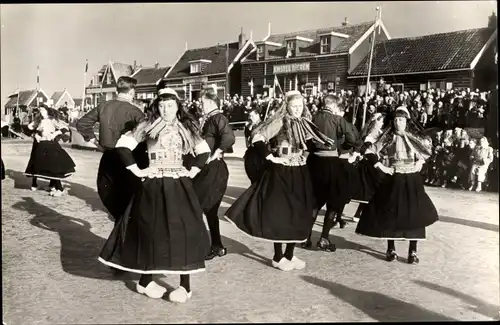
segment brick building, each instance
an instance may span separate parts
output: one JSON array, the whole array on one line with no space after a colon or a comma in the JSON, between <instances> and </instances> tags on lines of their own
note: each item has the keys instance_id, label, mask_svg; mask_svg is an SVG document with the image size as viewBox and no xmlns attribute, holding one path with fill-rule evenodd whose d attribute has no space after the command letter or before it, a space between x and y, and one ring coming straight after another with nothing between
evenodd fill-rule
<instances>
[{"instance_id":1,"label":"brick building","mask_svg":"<svg viewBox=\"0 0 500 325\"><path fill-rule=\"evenodd\" d=\"M309 94L314 94L325 89L332 90L345 89L349 87L347 77L349 72L354 69L370 50L370 41L374 28L378 28L376 41L391 39L382 21L362 23L353 25L349 24L347 20L338 27L325 28L282 34L272 34L270 28L267 36L262 41L256 42L257 51L249 55L242 60L242 68L241 85L242 95L247 96L261 94L265 91L271 91L276 77L284 92L291 90L299 90Z\"/></svg>"},{"instance_id":2,"label":"brick building","mask_svg":"<svg viewBox=\"0 0 500 325\"><path fill-rule=\"evenodd\" d=\"M209 85L215 84L218 90L219 97L224 97L227 92L230 94L237 94L241 93L241 67L240 60L254 49L253 41L249 40L245 41L243 31L242 31L237 42L233 42L225 44L218 44L214 46L194 49L187 49L173 66L164 79L167 81L167 85L176 90L181 98L189 100L193 100L199 98L202 89ZM227 82L226 81L226 71L227 73Z\"/></svg>"}]
</instances>

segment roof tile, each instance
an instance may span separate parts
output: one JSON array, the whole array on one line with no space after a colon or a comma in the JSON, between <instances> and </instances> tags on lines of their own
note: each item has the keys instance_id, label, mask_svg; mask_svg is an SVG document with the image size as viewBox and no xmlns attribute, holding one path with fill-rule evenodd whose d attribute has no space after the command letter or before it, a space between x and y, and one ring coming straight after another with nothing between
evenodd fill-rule
<instances>
[{"instance_id":1,"label":"roof tile","mask_svg":"<svg viewBox=\"0 0 500 325\"><path fill-rule=\"evenodd\" d=\"M171 67L159 67L158 69L156 68L143 68L136 73L133 77L137 80L137 84L138 86L143 85L147 85L154 84L163 77L170 68Z\"/></svg>"},{"instance_id":2,"label":"roof tile","mask_svg":"<svg viewBox=\"0 0 500 325\"><path fill-rule=\"evenodd\" d=\"M478 28L466 30L408 38L393 39L377 43L374 48L371 75L388 75L398 73L411 73L429 71L438 71L468 68L492 34L493 30L486 28ZM369 53L350 74L352 76L367 76L368 68Z\"/></svg>"},{"instance_id":3,"label":"roof tile","mask_svg":"<svg viewBox=\"0 0 500 325\"><path fill-rule=\"evenodd\" d=\"M166 79L179 78L190 76L190 61L199 60L203 59L212 61L206 68L202 75L221 74L226 72L226 44L219 44L219 49L217 52L217 46L187 50L172 69L172 70ZM239 42L229 43L229 59L228 66L232 62L239 52Z\"/></svg>"}]
</instances>

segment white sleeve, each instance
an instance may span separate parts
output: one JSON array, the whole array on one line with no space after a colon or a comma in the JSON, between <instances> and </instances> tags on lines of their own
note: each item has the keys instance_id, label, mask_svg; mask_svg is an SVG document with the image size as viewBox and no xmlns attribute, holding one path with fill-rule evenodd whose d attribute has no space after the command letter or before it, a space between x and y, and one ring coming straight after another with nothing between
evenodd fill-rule
<instances>
[{"instance_id":1,"label":"white sleeve","mask_svg":"<svg viewBox=\"0 0 500 325\"><path fill-rule=\"evenodd\" d=\"M129 149L132 151L135 149L138 144L138 143L132 136L126 135L122 135L117 142L115 146L115 148L120 148L120 147Z\"/></svg>"},{"instance_id":2,"label":"white sleeve","mask_svg":"<svg viewBox=\"0 0 500 325\"><path fill-rule=\"evenodd\" d=\"M195 146L194 151L195 155L199 155L205 153L209 153L211 152L210 148L208 144L205 140L202 140Z\"/></svg>"}]
</instances>

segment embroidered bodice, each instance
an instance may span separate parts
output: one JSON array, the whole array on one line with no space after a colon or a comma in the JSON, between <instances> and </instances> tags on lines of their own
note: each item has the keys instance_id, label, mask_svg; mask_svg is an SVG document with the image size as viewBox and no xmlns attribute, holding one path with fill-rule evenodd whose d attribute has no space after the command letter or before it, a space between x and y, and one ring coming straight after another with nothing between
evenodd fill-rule
<instances>
[{"instance_id":1,"label":"embroidered bodice","mask_svg":"<svg viewBox=\"0 0 500 325\"><path fill-rule=\"evenodd\" d=\"M385 151L385 155L390 167L393 167L396 173L411 173L416 172L415 164L418 159L414 151L409 144L402 135L394 135L394 140L391 145L387 146L384 151Z\"/></svg>"},{"instance_id":2,"label":"embroidered bodice","mask_svg":"<svg viewBox=\"0 0 500 325\"><path fill-rule=\"evenodd\" d=\"M57 131L57 127L56 126L55 121L54 121L50 119L42 119L39 124L36 128L36 130L39 134L41 136L40 141L46 141L51 140L50 135Z\"/></svg>"},{"instance_id":3,"label":"embroidered bodice","mask_svg":"<svg viewBox=\"0 0 500 325\"><path fill-rule=\"evenodd\" d=\"M182 167L183 162L182 157L184 152L183 145L183 139L176 124L162 130L157 139L149 139L147 143L148 149L148 154L150 161L150 167L169 168L177 168Z\"/></svg>"}]
</instances>

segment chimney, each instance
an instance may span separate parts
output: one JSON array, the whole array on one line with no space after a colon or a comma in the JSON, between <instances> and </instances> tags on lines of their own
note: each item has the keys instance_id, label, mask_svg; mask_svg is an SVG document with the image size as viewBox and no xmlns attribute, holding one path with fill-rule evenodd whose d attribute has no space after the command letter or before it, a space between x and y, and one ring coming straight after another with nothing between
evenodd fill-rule
<instances>
[{"instance_id":1,"label":"chimney","mask_svg":"<svg viewBox=\"0 0 500 325\"><path fill-rule=\"evenodd\" d=\"M493 11L491 15L488 18L488 28L492 29L496 29L497 27L497 17L494 11Z\"/></svg>"},{"instance_id":2,"label":"chimney","mask_svg":"<svg viewBox=\"0 0 500 325\"><path fill-rule=\"evenodd\" d=\"M245 40L245 36L243 32L243 27L241 27L241 32L238 38L239 46L238 48L240 49L244 46Z\"/></svg>"},{"instance_id":3,"label":"chimney","mask_svg":"<svg viewBox=\"0 0 500 325\"><path fill-rule=\"evenodd\" d=\"M154 66L157 71L159 68L159 64L156 60L155 66Z\"/></svg>"},{"instance_id":4,"label":"chimney","mask_svg":"<svg viewBox=\"0 0 500 325\"><path fill-rule=\"evenodd\" d=\"M344 27L348 25L348 19L346 16L343 23L342 21L342 26L344 26Z\"/></svg>"},{"instance_id":5,"label":"chimney","mask_svg":"<svg viewBox=\"0 0 500 325\"><path fill-rule=\"evenodd\" d=\"M216 52L214 53L219 54L220 52L219 47L219 43L217 43L216 50Z\"/></svg>"},{"instance_id":6,"label":"chimney","mask_svg":"<svg viewBox=\"0 0 500 325\"><path fill-rule=\"evenodd\" d=\"M136 59L135 61L134 59L133 70L134 71L136 71L137 65Z\"/></svg>"}]
</instances>

